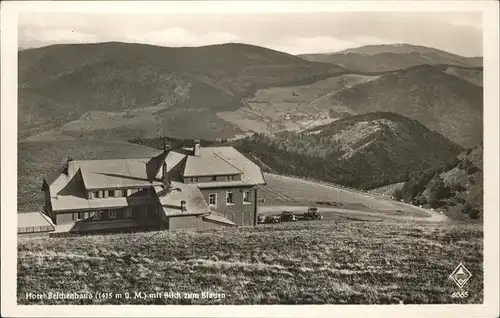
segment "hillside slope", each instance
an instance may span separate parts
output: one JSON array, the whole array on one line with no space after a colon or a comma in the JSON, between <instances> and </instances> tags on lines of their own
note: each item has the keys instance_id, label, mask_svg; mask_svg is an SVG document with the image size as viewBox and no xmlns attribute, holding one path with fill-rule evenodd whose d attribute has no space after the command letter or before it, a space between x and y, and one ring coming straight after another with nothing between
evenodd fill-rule
<instances>
[{"instance_id":1,"label":"hillside slope","mask_svg":"<svg viewBox=\"0 0 500 318\"><path fill-rule=\"evenodd\" d=\"M432 65L439 64L445 64L468 67L478 67L482 66L482 58L478 57L464 57L440 50L428 47L405 44L393 44L391 45L370 45L357 48L349 49L339 52L323 54L309 54L299 55L303 58L310 61L336 64L355 71L364 72L374 72L401 69L423 64L428 64Z\"/></svg>"},{"instance_id":2,"label":"hillside slope","mask_svg":"<svg viewBox=\"0 0 500 318\"><path fill-rule=\"evenodd\" d=\"M122 130L115 134L124 139L157 134L162 131L167 134L185 137L203 136L216 137L229 137L239 131L237 127L215 116L216 111L239 109L241 99L252 94L256 89L272 86L303 85L344 72L342 68L335 65L309 62L295 56L255 46L234 43L191 48L172 48L147 45L110 42L111 43L58 45L18 51L19 71L19 135L25 137L56 128L63 134L79 137L93 137L103 135L102 130ZM144 121L139 117L134 119L132 110L160 106L149 114L152 120ZM71 126L60 129L63 125L73 121L84 123L76 128ZM107 129L107 117L114 117L112 127ZM99 111L104 113L93 113L91 118L81 118L85 113ZM105 123L94 123L95 118Z\"/></svg>"},{"instance_id":3,"label":"hillside slope","mask_svg":"<svg viewBox=\"0 0 500 318\"><path fill-rule=\"evenodd\" d=\"M232 145L268 172L299 176L336 183L358 188L369 189L407 180L409 173L419 173L428 169L452 164L461 148L438 133L431 131L418 122L393 113L379 112L368 114L352 116L321 126L300 132L283 132L272 136L257 134L238 140L202 141L202 145ZM161 139L133 139L132 142L161 149ZM171 145L182 146L191 145L190 140L171 140Z\"/></svg>"},{"instance_id":4,"label":"hillside slope","mask_svg":"<svg viewBox=\"0 0 500 318\"><path fill-rule=\"evenodd\" d=\"M303 154L317 158L322 158L326 160L330 169L346 172L358 180L360 188L372 188L377 183L382 181L386 184L390 183L389 180L400 180L404 174L413 170L442 164L452 158L458 153L460 148L439 134L431 131L418 122L393 113L380 112L354 116L339 120L329 124L308 130L298 134L284 133L279 138L279 147L289 152Z\"/></svg>"},{"instance_id":5,"label":"hillside slope","mask_svg":"<svg viewBox=\"0 0 500 318\"><path fill-rule=\"evenodd\" d=\"M420 122L430 129L437 131L453 141L463 146L475 145L482 140L482 116L483 110L482 69L470 69L440 65L429 66L423 65L396 71L381 73L377 75L346 74L333 77L307 85L260 89L254 95L243 100L245 106L233 111L218 112L217 116L236 125L244 132L273 133L285 130L299 131L357 114L379 111L395 112Z\"/></svg>"},{"instance_id":6,"label":"hillside slope","mask_svg":"<svg viewBox=\"0 0 500 318\"><path fill-rule=\"evenodd\" d=\"M426 224L411 222L363 222L347 220L333 222L296 222L250 227L215 229L208 231L171 231L71 238L58 238L39 240L20 240L18 246L17 270L18 286L17 295L18 303L24 305L88 305L98 303L102 305L151 305L174 304L212 305L327 304L403 304L483 303L483 232L481 226L469 224ZM131 297L112 297L98 300L50 299L25 299L28 293L42 294L52 290L95 294L103 291L120 294L129 293ZM453 282L448 279L449 274L461 261L473 274L467 286L471 296L463 299L452 298ZM224 298L150 297L165 292L199 294L204 291L224 294ZM143 299L134 297L137 290L148 294Z\"/></svg>"},{"instance_id":7,"label":"hillside slope","mask_svg":"<svg viewBox=\"0 0 500 318\"><path fill-rule=\"evenodd\" d=\"M454 142L466 147L476 145L482 141L483 110L483 92L482 88L456 76L445 73L448 68L434 66L417 66L385 75L374 80L362 83L340 91L330 97L331 105L339 105L350 109L359 114L377 111L385 111L394 112L419 121L428 128L442 134Z\"/></svg>"},{"instance_id":8,"label":"hillside slope","mask_svg":"<svg viewBox=\"0 0 500 318\"><path fill-rule=\"evenodd\" d=\"M413 174L401 189L401 195L404 200L408 202L412 201L422 205L428 205L434 208L438 208L445 211L448 216L455 219L482 219L484 210L483 189L483 147L481 143L475 147L466 149L458 155L453 165L450 166L445 169L435 169L427 171L421 174Z\"/></svg>"}]
</instances>

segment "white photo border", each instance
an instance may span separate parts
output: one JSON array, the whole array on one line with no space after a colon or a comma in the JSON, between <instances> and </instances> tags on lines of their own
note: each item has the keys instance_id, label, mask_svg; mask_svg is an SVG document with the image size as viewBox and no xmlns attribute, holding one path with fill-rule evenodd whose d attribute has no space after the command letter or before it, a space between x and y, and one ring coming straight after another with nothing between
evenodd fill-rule
<instances>
[{"instance_id":1,"label":"white photo border","mask_svg":"<svg viewBox=\"0 0 500 318\"><path fill-rule=\"evenodd\" d=\"M168 2L124 1L73 1L2 1L1 6L1 188L1 302L2 316L20 316L39 317L43 316L92 317L120 316L127 317L192 317L205 316L228 317L307 317L352 316L387 317L391 316L420 317L447 317L498 316L499 312L499 203L498 199L499 187L499 62L498 1L273 1L201 1ZM72 306L17 305L16 281L17 277L17 234L15 229L17 206L17 47L17 16L19 12L85 12L94 13L103 12L191 12L195 11L214 12L309 12L332 11L421 11L481 11L483 16L484 108L484 303L476 305L323 305L217 306L176 305L159 306L135 306L131 305L111 306L104 305Z\"/></svg>"}]
</instances>

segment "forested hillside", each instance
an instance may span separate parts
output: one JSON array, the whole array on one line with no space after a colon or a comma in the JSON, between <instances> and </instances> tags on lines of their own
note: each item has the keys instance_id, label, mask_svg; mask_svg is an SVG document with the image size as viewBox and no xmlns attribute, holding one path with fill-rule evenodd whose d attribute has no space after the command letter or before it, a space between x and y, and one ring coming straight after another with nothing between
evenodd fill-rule
<instances>
[{"instance_id":1,"label":"forested hillside","mask_svg":"<svg viewBox=\"0 0 500 318\"><path fill-rule=\"evenodd\" d=\"M251 137L230 141L203 141L201 145L232 145L268 171L312 178L363 189L370 189L393 183L407 180L410 173L420 173L428 169L452 164L461 148L437 133L430 131L419 123L399 115L390 113L375 113L350 117L300 133L286 132L273 137L257 133ZM132 140L132 142L160 148L162 144L160 138L147 140ZM170 138L171 147L191 145L191 140L179 140Z\"/></svg>"},{"instance_id":2,"label":"forested hillside","mask_svg":"<svg viewBox=\"0 0 500 318\"><path fill-rule=\"evenodd\" d=\"M257 46L233 43L200 47L173 48L141 44L111 42L92 44L64 44L26 50L18 52L19 106L19 135L24 137L62 126L73 121L80 121L82 127L65 127L65 133L87 135L103 135L102 130L122 129L120 136L155 135L160 129L166 134L191 137L204 135L213 138L231 136L238 132L237 127L217 117L215 113L219 111L239 109L243 98L252 94L258 89L271 86L304 85L344 72L343 68L330 64L309 62L299 57ZM146 108L156 106L145 119L133 112L137 109ZM91 116L81 117L90 112Z\"/></svg>"},{"instance_id":3,"label":"forested hillside","mask_svg":"<svg viewBox=\"0 0 500 318\"><path fill-rule=\"evenodd\" d=\"M427 170L423 173L411 173L408 180L401 188L394 191L394 196L407 202L412 202L418 205L425 205L435 208L444 209L451 216L455 218L468 218L475 219L482 218L483 206L483 146L482 144L475 147L466 149L458 155L453 164L442 167Z\"/></svg>"}]
</instances>

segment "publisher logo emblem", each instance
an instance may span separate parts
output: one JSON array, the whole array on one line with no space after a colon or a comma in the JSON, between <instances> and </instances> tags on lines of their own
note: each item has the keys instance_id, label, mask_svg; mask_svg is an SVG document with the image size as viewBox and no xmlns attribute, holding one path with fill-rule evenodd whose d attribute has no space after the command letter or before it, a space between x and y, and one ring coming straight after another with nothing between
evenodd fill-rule
<instances>
[{"instance_id":1,"label":"publisher logo emblem","mask_svg":"<svg viewBox=\"0 0 500 318\"><path fill-rule=\"evenodd\" d=\"M472 275L462 263L460 263L455 269L450 276L451 279L456 283L459 288L462 288L468 281Z\"/></svg>"}]
</instances>

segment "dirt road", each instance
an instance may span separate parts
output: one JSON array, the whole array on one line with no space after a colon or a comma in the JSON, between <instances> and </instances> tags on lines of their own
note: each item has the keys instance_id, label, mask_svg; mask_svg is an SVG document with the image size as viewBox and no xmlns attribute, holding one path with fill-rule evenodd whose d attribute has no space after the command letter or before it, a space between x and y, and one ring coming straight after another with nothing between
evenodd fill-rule
<instances>
[{"instance_id":1,"label":"dirt road","mask_svg":"<svg viewBox=\"0 0 500 318\"><path fill-rule=\"evenodd\" d=\"M447 220L447 217L442 214L423 209L420 209L427 214L424 216L416 216L413 214L406 214L403 212L397 212L391 213L391 211L378 212L368 212L364 211L343 209L327 207L319 207L318 209L324 216L326 220L332 218L341 216L352 217L364 220L375 220L373 219L382 220L386 219L399 220L405 220L431 222L442 222ZM308 210L308 206L289 206L284 205L280 206L259 206L259 212L266 215L279 214L284 211L290 211L296 213L303 213Z\"/></svg>"},{"instance_id":2,"label":"dirt road","mask_svg":"<svg viewBox=\"0 0 500 318\"><path fill-rule=\"evenodd\" d=\"M441 222L447 220L447 217L443 214L414 206L413 205L370 194L339 187L333 185L297 178L266 173L265 178L267 183L263 190L262 194L265 198L265 203L259 207L260 212L268 214L271 213L280 213L284 210L304 213L308 209L308 205L313 205L318 201L338 203L338 206L316 205L325 215L328 214L374 218L408 220L435 222Z\"/></svg>"}]
</instances>

